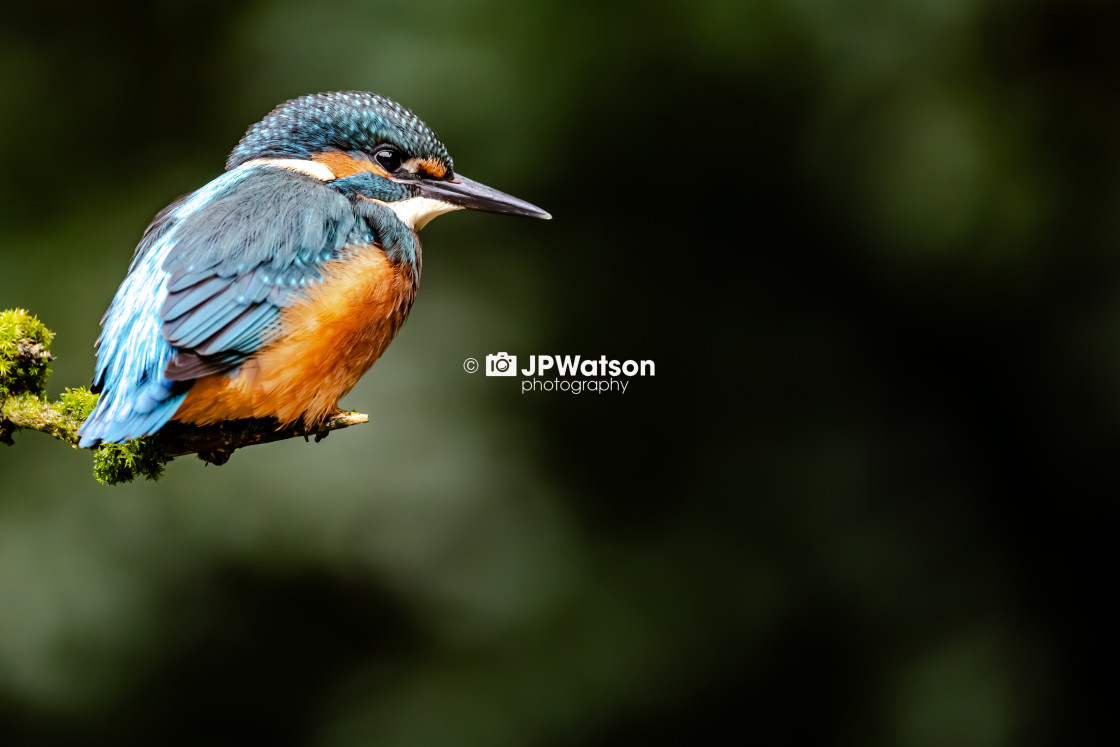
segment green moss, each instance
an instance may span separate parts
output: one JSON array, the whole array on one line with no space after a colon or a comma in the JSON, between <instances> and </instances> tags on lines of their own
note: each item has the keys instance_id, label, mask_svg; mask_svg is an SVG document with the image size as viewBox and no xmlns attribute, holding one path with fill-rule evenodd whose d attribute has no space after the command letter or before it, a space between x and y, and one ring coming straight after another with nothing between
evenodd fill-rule
<instances>
[{"instance_id":1,"label":"green moss","mask_svg":"<svg viewBox=\"0 0 1120 747\"><path fill-rule=\"evenodd\" d=\"M51 359L50 346L53 335L37 318L21 309L0 311L0 402L8 397L28 393L38 397L43 397Z\"/></svg>"},{"instance_id":2,"label":"green moss","mask_svg":"<svg viewBox=\"0 0 1120 747\"><path fill-rule=\"evenodd\" d=\"M103 484L110 485L133 481L138 475L151 480L158 480L164 474L164 465L173 459L165 454L150 438L141 438L122 444L103 444L94 450L94 474L97 480Z\"/></svg>"},{"instance_id":3,"label":"green moss","mask_svg":"<svg viewBox=\"0 0 1120 747\"><path fill-rule=\"evenodd\" d=\"M46 402L37 396L30 393L19 394L0 401L0 420L6 421L19 428L27 428L43 432L76 445L78 439L77 431L96 404L97 396L82 388L66 390L58 404Z\"/></svg>"},{"instance_id":4,"label":"green moss","mask_svg":"<svg viewBox=\"0 0 1120 747\"><path fill-rule=\"evenodd\" d=\"M73 419L80 425L90 415L98 400L98 395L94 394L84 387L67 388L60 397L59 408L64 415Z\"/></svg>"},{"instance_id":5,"label":"green moss","mask_svg":"<svg viewBox=\"0 0 1120 747\"><path fill-rule=\"evenodd\" d=\"M21 309L0 311L0 442L11 444L13 434L20 429L37 430L77 446L79 428L95 407L99 397L84 388L66 388L57 403L47 402L44 394L51 356L49 348L53 335L38 319ZM99 482L111 485L134 480L138 476L154 480L162 476L165 464L171 460L152 439L138 439L124 444L104 444L94 450L94 473Z\"/></svg>"}]
</instances>

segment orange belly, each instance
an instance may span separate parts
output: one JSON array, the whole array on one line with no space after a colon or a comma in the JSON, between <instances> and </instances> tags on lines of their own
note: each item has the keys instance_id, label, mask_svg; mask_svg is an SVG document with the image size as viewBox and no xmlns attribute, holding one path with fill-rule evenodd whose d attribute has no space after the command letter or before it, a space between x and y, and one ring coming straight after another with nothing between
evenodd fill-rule
<instances>
[{"instance_id":1,"label":"orange belly","mask_svg":"<svg viewBox=\"0 0 1120 747\"><path fill-rule=\"evenodd\" d=\"M198 424L209 424L231 419L274 417L285 427L302 417L307 428L338 411L338 402L383 353L408 315L415 295L415 284L410 273L393 267L379 248L360 248L347 260L327 263L323 269L324 282L311 287L303 299L281 311L277 339L244 363L235 375L217 374L196 380L173 419Z\"/></svg>"}]
</instances>

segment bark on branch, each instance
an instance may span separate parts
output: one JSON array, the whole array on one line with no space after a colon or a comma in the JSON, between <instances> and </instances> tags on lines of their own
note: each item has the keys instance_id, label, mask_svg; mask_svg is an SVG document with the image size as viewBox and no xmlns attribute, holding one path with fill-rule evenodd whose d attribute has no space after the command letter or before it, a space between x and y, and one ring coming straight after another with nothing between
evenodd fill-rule
<instances>
[{"instance_id":1,"label":"bark on branch","mask_svg":"<svg viewBox=\"0 0 1120 747\"><path fill-rule=\"evenodd\" d=\"M355 412L339 412L306 433L301 422L278 430L276 421L268 419L236 420L210 426L196 426L179 423L168 424L154 438L169 457L198 454L203 460L216 465L224 464L236 449L254 445L301 437L308 441L313 436L316 443L323 439L332 431L368 422L368 415Z\"/></svg>"}]
</instances>

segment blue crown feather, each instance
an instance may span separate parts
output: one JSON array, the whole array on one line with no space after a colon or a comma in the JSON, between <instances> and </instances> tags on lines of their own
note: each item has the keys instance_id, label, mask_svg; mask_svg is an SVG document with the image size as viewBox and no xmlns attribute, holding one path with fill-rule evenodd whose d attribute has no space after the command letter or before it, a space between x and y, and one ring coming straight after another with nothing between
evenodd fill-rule
<instances>
[{"instance_id":1,"label":"blue crown feather","mask_svg":"<svg viewBox=\"0 0 1120 747\"><path fill-rule=\"evenodd\" d=\"M310 95L291 100L277 107L261 121L253 125L230 155L226 165L227 170L258 158L306 158L333 149L344 151L359 150L369 152L384 144L394 145L409 157L434 158L443 163L449 172L453 171L453 163L444 145L430 128L409 110L394 101L367 92L329 92Z\"/></svg>"}]
</instances>

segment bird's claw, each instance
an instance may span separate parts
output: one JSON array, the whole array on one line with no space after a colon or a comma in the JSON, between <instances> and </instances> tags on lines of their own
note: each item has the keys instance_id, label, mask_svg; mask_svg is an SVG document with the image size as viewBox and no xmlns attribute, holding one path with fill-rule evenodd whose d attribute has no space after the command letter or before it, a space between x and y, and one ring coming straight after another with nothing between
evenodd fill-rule
<instances>
[{"instance_id":1,"label":"bird's claw","mask_svg":"<svg viewBox=\"0 0 1120 747\"><path fill-rule=\"evenodd\" d=\"M198 458L207 463L217 466L221 466L227 463L236 449L234 448L220 447L210 451L202 452L198 452Z\"/></svg>"}]
</instances>

